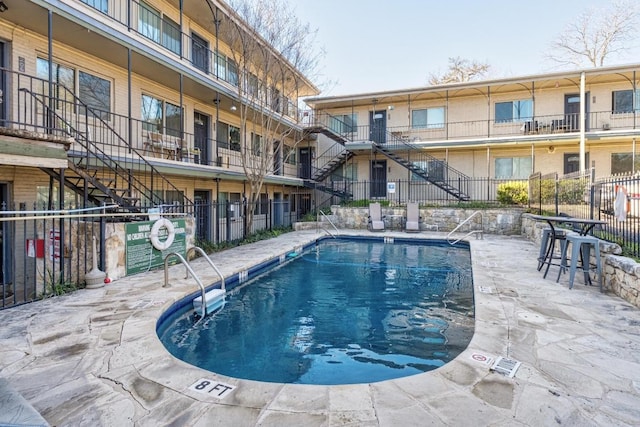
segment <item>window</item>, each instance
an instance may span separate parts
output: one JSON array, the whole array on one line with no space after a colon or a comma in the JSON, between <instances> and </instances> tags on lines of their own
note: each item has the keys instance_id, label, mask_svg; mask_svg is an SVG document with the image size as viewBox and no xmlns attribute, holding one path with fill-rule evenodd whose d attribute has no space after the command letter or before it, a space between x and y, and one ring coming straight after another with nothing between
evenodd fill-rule
<instances>
[{"instance_id":1,"label":"window","mask_svg":"<svg viewBox=\"0 0 640 427\"><path fill-rule=\"evenodd\" d=\"M634 160L633 153L615 153L611 154L611 174L633 173L639 171L640 171L640 156L636 155Z\"/></svg>"},{"instance_id":2,"label":"window","mask_svg":"<svg viewBox=\"0 0 640 427\"><path fill-rule=\"evenodd\" d=\"M344 115L340 115L330 116L329 126L331 130L339 134L342 134L356 132L357 128L357 114L346 114Z\"/></svg>"},{"instance_id":3,"label":"window","mask_svg":"<svg viewBox=\"0 0 640 427\"><path fill-rule=\"evenodd\" d=\"M152 8L144 2L140 2L139 9L139 14L138 31L144 36L157 43L160 43L160 34L161 20L159 12Z\"/></svg>"},{"instance_id":4,"label":"window","mask_svg":"<svg viewBox=\"0 0 640 427\"><path fill-rule=\"evenodd\" d=\"M247 95L252 98L259 98L259 87L258 80L257 76L251 73L247 76L247 80L246 87Z\"/></svg>"},{"instance_id":5,"label":"window","mask_svg":"<svg viewBox=\"0 0 640 427\"><path fill-rule=\"evenodd\" d=\"M525 179L532 173L532 162L531 157L519 157L497 158L495 160L495 178L508 178Z\"/></svg>"},{"instance_id":6,"label":"window","mask_svg":"<svg viewBox=\"0 0 640 427\"><path fill-rule=\"evenodd\" d=\"M109 81L85 72L81 71L78 73L79 87L79 99L91 109L95 115L105 120L109 120L111 109L111 85ZM81 113L85 113L84 109L81 107Z\"/></svg>"},{"instance_id":7,"label":"window","mask_svg":"<svg viewBox=\"0 0 640 427\"><path fill-rule=\"evenodd\" d=\"M227 78L227 57L219 53L216 56L216 76L221 79L226 80Z\"/></svg>"},{"instance_id":8,"label":"window","mask_svg":"<svg viewBox=\"0 0 640 427\"><path fill-rule=\"evenodd\" d=\"M495 123L514 122L521 122L531 120L533 116L533 101L529 99L527 100L521 100L505 102L497 102L495 105Z\"/></svg>"},{"instance_id":9,"label":"window","mask_svg":"<svg viewBox=\"0 0 640 427\"><path fill-rule=\"evenodd\" d=\"M283 147L283 159L285 163L292 165L296 165L296 152L295 148L285 145Z\"/></svg>"},{"instance_id":10,"label":"window","mask_svg":"<svg viewBox=\"0 0 640 427\"><path fill-rule=\"evenodd\" d=\"M163 132L167 135L181 137L181 110L179 106L161 100L148 95L142 95L142 109L141 114L143 122L143 129L155 132Z\"/></svg>"},{"instance_id":11,"label":"window","mask_svg":"<svg viewBox=\"0 0 640 427\"><path fill-rule=\"evenodd\" d=\"M194 33L192 33L191 37L192 41L191 50L192 62L195 67L207 73L209 72L209 45L207 40L201 37Z\"/></svg>"},{"instance_id":12,"label":"window","mask_svg":"<svg viewBox=\"0 0 640 427\"><path fill-rule=\"evenodd\" d=\"M640 89L637 89L635 93L635 98L632 90L614 91L612 93L612 114L618 114L636 112L640 111Z\"/></svg>"},{"instance_id":13,"label":"window","mask_svg":"<svg viewBox=\"0 0 640 427\"><path fill-rule=\"evenodd\" d=\"M413 162L414 165L418 167L432 179L437 180L444 181L446 177L445 166L445 162L441 160L432 160L428 161L421 161ZM426 181L422 176L412 173L411 176L411 181Z\"/></svg>"},{"instance_id":14,"label":"window","mask_svg":"<svg viewBox=\"0 0 640 427\"><path fill-rule=\"evenodd\" d=\"M219 122L217 128L216 136L217 140L217 144L219 148L229 148L229 129L226 123Z\"/></svg>"},{"instance_id":15,"label":"window","mask_svg":"<svg viewBox=\"0 0 640 427\"><path fill-rule=\"evenodd\" d=\"M238 151L239 152L241 147L240 142L240 129L237 127L230 125L229 126L229 141L230 149L234 151Z\"/></svg>"},{"instance_id":16,"label":"window","mask_svg":"<svg viewBox=\"0 0 640 427\"><path fill-rule=\"evenodd\" d=\"M231 60L227 60L228 68L228 82L237 87L238 85L238 71L237 66L235 62Z\"/></svg>"},{"instance_id":17,"label":"window","mask_svg":"<svg viewBox=\"0 0 640 427\"><path fill-rule=\"evenodd\" d=\"M162 116L162 101L153 97L146 95L142 95L142 106L141 117L143 121L143 129L156 132L162 132L163 125Z\"/></svg>"},{"instance_id":18,"label":"window","mask_svg":"<svg viewBox=\"0 0 640 427\"><path fill-rule=\"evenodd\" d=\"M182 112L180 107L176 105L166 102L165 105L165 130L167 135L174 136L180 138L181 136L181 127L182 119L181 114Z\"/></svg>"},{"instance_id":19,"label":"window","mask_svg":"<svg viewBox=\"0 0 640 427\"><path fill-rule=\"evenodd\" d=\"M55 63L52 64L52 69L53 83L55 84L53 97L62 100L56 108L71 108L75 103L73 97L75 93L75 70L71 68ZM37 77L48 81L49 77L49 63L47 59L37 58ZM48 85L44 84L42 88L45 95L48 94ZM67 107L63 106L64 101L68 102ZM68 91L64 89L65 87Z\"/></svg>"},{"instance_id":20,"label":"window","mask_svg":"<svg viewBox=\"0 0 640 427\"><path fill-rule=\"evenodd\" d=\"M80 0L84 3L94 8L103 13L108 13L108 0Z\"/></svg>"},{"instance_id":21,"label":"window","mask_svg":"<svg viewBox=\"0 0 640 427\"><path fill-rule=\"evenodd\" d=\"M357 181L357 164L351 163L347 163L342 165L334 171L331 175L331 181L338 182L349 181L353 182Z\"/></svg>"},{"instance_id":22,"label":"window","mask_svg":"<svg viewBox=\"0 0 640 427\"><path fill-rule=\"evenodd\" d=\"M443 128L445 120L445 112L444 107L435 107L437 108L418 109L412 111L411 124L413 129L425 129Z\"/></svg>"},{"instance_id":23,"label":"window","mask_svg":"<svg viewBox=\"0 0 640 427\"><path fill-rule=\"evenodd\" d=\"M57 209L59 201L59 187L54 185L51 189L48 185L46 186L36 186L36 205L38 209ZM65 186L64 191L64 209L75 209L79 207L79 195ZM51 195L51 201L49 198Z\"/></svg>"},{"instance_id":24,"label":"window","mask_svg":"<svg viewBox=\"0 0 640 427\"><path fill-rule=\"evenodd\" d=\"M174 53L180 55L181 53L181 33L178 24L174 22L166 16L164 16L162 22L162 45Z\"/></svg>"},{"instance_id":25,"label":"window","mask_svg":"<svg viewBox=\"0 0 640 427\"><path fill-rule=\"evenodd\" d=\"M276 112L281 112L281 99L280 92L276 87L272 86L270 91L271 109Z\"/></svg>"},{"instance_id":26,"label":"window","mask_svg":"<svg viewBox=\"0 0 640 427\"><path fill-rule=\"evenodd\" d=\"M251 133L251 140L252 154L255 156L260 156L262 153L262 136L254 133Z\"/></svg>"}]
</instances>

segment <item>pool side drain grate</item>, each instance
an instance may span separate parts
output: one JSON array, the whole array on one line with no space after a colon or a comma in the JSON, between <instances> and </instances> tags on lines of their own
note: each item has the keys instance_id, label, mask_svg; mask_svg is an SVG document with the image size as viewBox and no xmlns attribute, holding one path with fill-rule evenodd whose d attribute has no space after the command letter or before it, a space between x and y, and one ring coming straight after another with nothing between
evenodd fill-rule
<instances>
[{"instance_id":1,"label":"pool side drain grate","mask_svg":"<svg viewBox=\"0 0 640 427\"><path fill-rule=\"evenodd\" d=\"M507 376L513 378L516 372L520 366L521 362L515 360L504 358L500 356L496 360L490 369L497 372Z\"/></svg>"}]
</instances>

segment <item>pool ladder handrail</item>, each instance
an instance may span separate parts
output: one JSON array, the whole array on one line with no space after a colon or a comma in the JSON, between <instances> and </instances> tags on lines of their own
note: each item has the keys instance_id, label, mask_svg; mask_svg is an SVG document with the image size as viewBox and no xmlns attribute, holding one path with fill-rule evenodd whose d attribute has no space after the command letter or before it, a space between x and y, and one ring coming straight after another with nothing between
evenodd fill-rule
<instances>
[{"instance_id":1,"label":"pool ladder handrail","mask_svg":"<svg viewBox=\"0 0 640 427\"><path fill-rule=\"evenodd\" d=\"M466 238L470 236L475 234L477 239L479 234L481 240L483 237L483 220L481 211L475 211L475 212L453 229L447 236L446 240L450 245L454 245ZM460 228L468 222L477 215L481 218L481 230L472 230L468 233L462 237L452 242L451 239L452 234L456 232Z\"/></svg>"},{"instance_id":2,"label":"pool ladder handrail","mask_svg":"<svg viewBox=\"0 0 640 427\"><path fill-rule=\"evenodd\" d=\"M203 319L207 315L206 292L205 287L188 262L183 256L176 252L171 252L164 257L164 287L169 287L168 276L168 262L171 257L177 257L182 264L185 265L186 272L185 279L189 277L189 273L191 274L200 288L202 301L203 301L202 308L202 315ZM187 258L193 249L194 250L198 251L208 262L217 273L221 279L221 289L226 292L224 276L214 264L202 248L196 247L192 247L187 252Z\"/></svg>"},{"instance_id":3,"label":"pool ladder handrail","mask_svg":"<svg viewBox=\"0 0 640 427\"><path fill-rule=\"evenodd\" d=\"M340 232L339 231L328 216L321 210L319 210L319 212L331 225L335 230L336 232ZM336 238L336 236L328 230L324 228L322 228L322 230L328 233L331 237ZM317 221L316 223L318 228L319 228L319 225L320 221Z\"/></svg>"}]
</instances>

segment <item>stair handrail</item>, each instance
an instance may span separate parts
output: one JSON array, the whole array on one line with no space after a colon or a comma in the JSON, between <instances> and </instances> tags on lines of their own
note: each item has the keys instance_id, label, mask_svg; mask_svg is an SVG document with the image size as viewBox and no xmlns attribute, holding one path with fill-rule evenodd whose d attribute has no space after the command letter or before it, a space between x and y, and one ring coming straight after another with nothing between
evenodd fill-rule
<instances>
[{"instance_id":1,"label":"stair handrail","mask_svg":"<svg viewBox=\"0 0 640 427\"><path fill-rule=\"evenodd\" d=\"M339 232L339 231L335 225L327 215L321 210L317 211L328 221L335 230L338 234ZM336 238L337 237L330 232L330 231L323 228L328 234L334 238ZM318 228L319 226L319 222L321 221L319 221L316 222Z\"/></svg>"},{"instance_id":2,"label":"stair handrail","mask_svg":"<svg viewBox=\"0 0 640 427\"><path fill-rule=\"evenodd\" d=\"M466 219L457 226L447 235L446 239L449 244L453 246L462 240L472 235L477 234L482 234L484 232L483 227L483 220L481 211L475 211ZM468 222L477 215L481 217L481 224L482 230L472 230L468 233L462 237L452 242L451 239L452 234L456 232L460 228Z\"/></svg>"},{"instance_id":3,"label":"stair handrail","mask_svg":"<svg viewBox=\"0 0 640 427\"><path fill-rule=\"evenodd\" d=\"M197 246L193 246L187 251L186 255L188 259L191 252L194 251L200 253L215 271L221 280L221 289L226 292L225 279L220 271L206 253L203 249ZM189 277L189 269L187 269L185 279Z\"/></svg>"},{"instance_id":4,"label":"stair handrail","mask_svg":"<svg viewBox=\"0 0 640 427\"><path fill-rule=\"evenodd\" d=\"M206 317L207 313L206 292L205 288L202 282L182 255L176 252L171 252L165 256L164 261L164 288L170 287L168 280L168 262L171 257L177 257L182 264L184 264L188 272L190 272L193 277L196 281L200 288L202 301L202 318Z\"/></svg>"},{"instance_id":5,"label":"stair handrail","mask_svg":"<svg viewBox=\"0 0 640 427\"><path fill-rule=\"evenodd\" d=\"M100 116L99 112L86 104L74 93L69 90L65 85L56 85L66 92L76 104L83 107L85 112L85 117L94 117L104 128L109 130L123 145L137 155L137 160L142 162L153 174L157 174L172 190L179 192L181 191L176 187L147 160L140 153L130 142L128 142ZM40 95L27 88L19 88L18 90L28 94L38 103L42 105L44 110L65 125L67 129L59 129L69 136L74 137L87 151L87 155L89 152L89 143L93 150L97 152L106 159L113 160L115 164L119 166L118 161L114 159L106 153L96 144L88 139L86 133L77 129L63 117L45 103L45 99L40 99ZM128 175L122 179L131 179L147 192L149 197L153 197L155 192L134 176ZM193 203L185 196L184 196L186 205ZM59 97L48 96L47 99L59 100ZM121 175L116 168L115 173ZM63 100L68 103L69 101Z\"/></svg>"}]
</instances>

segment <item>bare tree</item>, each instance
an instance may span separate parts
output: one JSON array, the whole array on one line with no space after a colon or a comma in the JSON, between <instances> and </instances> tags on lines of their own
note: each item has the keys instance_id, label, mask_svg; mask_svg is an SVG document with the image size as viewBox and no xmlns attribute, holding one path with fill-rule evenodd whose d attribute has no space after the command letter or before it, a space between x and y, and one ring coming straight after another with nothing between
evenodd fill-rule
<instances>
[{"instance_id":1,"label":"bare tree","mask_svg":"<svg viewBox=\"0 0 640 427\"><path fill-rule=\"evenodd\" d=\"M560 35L550 44L549 51L546 58L561 65L579 67L586 65L597 67L603 66L605 61L616 55L621 56L632 47L628 44L636 36L639 9L636 0L615 1L609 8L591 8L582 13L575 21L570 23Z\"/></svg>"},{"instance_id":2,"label":"bare tree","mask_svg":"<svg viewBox=\"0 0 640 427\"><path fill-rule=\"evenodd\" d=\"M466 82L475 80L485 76L490 69L490 64L482 63L476 61L472 61L458 57L449 57L449 68L443 74L433 73L429 75L428 84L433 85L461 82Z\"/></svg>"},{"instance_id":3,"label":"bare tree","mask_svg":"<svg viewBox=\"0 0 640 427\"><path fill-rule=\"evenodd\" d=\"M238 14L222 24L220 37L230 46L229 58L237 69L237 81L233 82L237 91L238 109L240 121L241 145L240 149L242 166L249 186L246 233L251 233L254 215L253 208L258 205L265 178L270 174L283 173L275 168L281 168L295 152L295 146L302 140L302 136L292 124L297 121L297 102L300 97L314 94L318 91L308 78L317 72L321 53L315 46L317 30L312 30L308 24L302 24L286 0L233 0L230 5Z\"/></svg>"}]
</instances>

